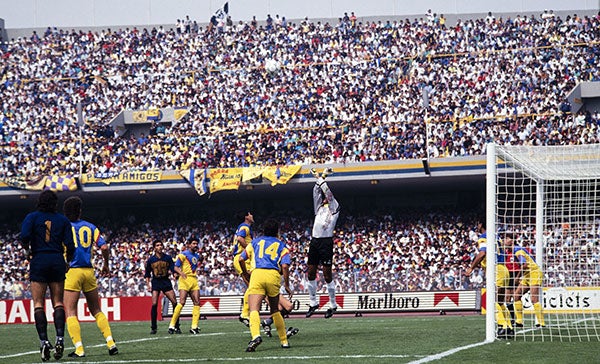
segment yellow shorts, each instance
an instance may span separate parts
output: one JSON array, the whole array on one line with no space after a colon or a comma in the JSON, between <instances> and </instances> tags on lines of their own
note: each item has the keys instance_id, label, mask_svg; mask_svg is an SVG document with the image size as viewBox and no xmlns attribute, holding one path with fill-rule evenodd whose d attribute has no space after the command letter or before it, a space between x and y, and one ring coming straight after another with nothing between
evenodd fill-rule
<instances>
[{"instance_id":1,"label":"yellow shorts","mask_svg":"<svg viewBox=\"0 0 600 364\"><path fill-rule=\"evenodd\" d=\"M85 292L89 292L97 288L97 282L94 270L94 268L70 268L66 275L65 285L64 289L66 290L79 292L81 291Z\"/></svg>"},{"instance_id":2,"label":"yellow shorts","mask_svg":"<svg viewBox=\"0 0 600 364\"><path fill-rule=\"evenodd\" d=\"M497 264L499 265L496 265L496 287L508 287L510 283L510 275L508 270L505 265L501 264Z\"/></svg>"},{"instance_id":3,"label":"yellow shorts","mask_svg":"<svg viewBox=\"0 0 600 364\"><path fill-rule=\"evenodd\" d=\"M240 266L239 259L241 253L237 254L236 254L233 259L233 266L236 271L238 275L241 275L242 274L242 270ZM245 263L247 271L250 272L251 270L251 263L250 259L247 259L246 261L245 259Z\"/></svg>"},{"instance_id":4,"label":"yellow shorts","mask_svg":"<svg viewBox=\"0 0 600 364\"><path fill-rule=\"evenodd\" d=\"M248 294L257 294L264 295L270 297L274 297L279 295L279 291L281 286L281 276L278 270L272 269L254 269L250 277L250 282L247 291Z\"/></svg>"},{"instance_id":5,"label":"yellow shorts","mask_svg":"<svg viewBox=\"0 0 600 364\"><path fill-rule=\"evenodd\" d=\"M525 286L540 286L541 288L543 277L543 273L539 270L535 270L525 273L523 276L520 283Z\"/></svg>"},{"instance_id":6,"label":"yellow shorts","mask_svg":"<svg viewBox=\"0 0 600 364\"><path fill-rule=\"evenodd\" d=\"M197 275L188 275L186 279L179 277L178 282L178 290L189 291L199 290L198 280L196 276Z\"/></svg>"}]
</instances>

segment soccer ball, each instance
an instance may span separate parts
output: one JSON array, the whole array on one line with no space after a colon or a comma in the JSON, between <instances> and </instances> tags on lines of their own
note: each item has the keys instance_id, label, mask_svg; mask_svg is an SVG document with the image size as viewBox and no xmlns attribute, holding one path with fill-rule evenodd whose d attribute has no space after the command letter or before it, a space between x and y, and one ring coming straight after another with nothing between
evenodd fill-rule
<instances>
[{"instance_id":1,"label":"soccer ball","mask_svg":"<svg viewBox=\"0 0 600 364\"><path fill-rule=\"evenodd\" d=\"M270 73L274 73L278 71L280 68L280 63L277 61L273 59L267 59L265 62L265 70Z\"/></svg>"}]
</instances>

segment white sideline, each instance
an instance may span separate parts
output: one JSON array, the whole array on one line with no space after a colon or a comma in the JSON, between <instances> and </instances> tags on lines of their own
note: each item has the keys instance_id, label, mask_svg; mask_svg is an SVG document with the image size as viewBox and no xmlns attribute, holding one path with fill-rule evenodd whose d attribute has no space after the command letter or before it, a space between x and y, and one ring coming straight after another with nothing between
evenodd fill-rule
<instances>
[{"instance_id":1,"label":"white sideline","mask_svg":"<svg viewBox=\"0 0 600 364\"><path fill-rule=\"evenodd\" d=\"M456 353L460 351L469 349L483 345L491 343L491 342L485 341L481 342L448 350L444 352L428 356L424 358L414 361L409 362L409 364L418 364L425 363L440 359L445 357Z\"/></svg>"}]
</instances>

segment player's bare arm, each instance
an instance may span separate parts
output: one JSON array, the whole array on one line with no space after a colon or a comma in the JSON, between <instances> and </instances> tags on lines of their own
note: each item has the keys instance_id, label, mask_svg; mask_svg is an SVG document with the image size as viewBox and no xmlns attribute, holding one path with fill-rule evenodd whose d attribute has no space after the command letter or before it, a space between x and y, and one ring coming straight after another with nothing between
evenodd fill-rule
<instances>
[{"instance_id":1,"label":"player's bare arm","mask_svg":"<svg viewBox=\"0 0 600 364\"><path fill-rule=\"evenodd\" d=\"M185 280L186 278L187 280L187 275L182 271L180 267L175 266L174 269L174 270L178 275L179 273L179 276Z\"/></svg>"},{"instance_id":2,"label":"player's bare arm","mask_svg":"<svg viewBox=\"0 0 600 364\"><path fill-rule=\"evenodd\" d=\"M466 271L466 275L470 275L473 271L481 262L485 258L486 254L484 251L480 251L473 261L471 265Z\"/></svg>"},{"instance_id":3,"label":"player's bare arm","mask_svg":"<svg viewBox=\"0 0 600 364\"><path fill-rule=\"evenodd\" d=\"M103 265L101 269L101 274L104 276L109 275L110 271L109 266L109 251L108 244L105 244L100 247L101 252L103 259Z\"/></svg>"}]
</instances>

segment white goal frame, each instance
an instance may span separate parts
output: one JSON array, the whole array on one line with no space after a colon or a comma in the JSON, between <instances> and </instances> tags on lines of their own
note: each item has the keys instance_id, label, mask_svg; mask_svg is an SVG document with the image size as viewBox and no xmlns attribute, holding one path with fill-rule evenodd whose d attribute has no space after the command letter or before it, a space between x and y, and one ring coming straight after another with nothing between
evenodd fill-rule
<instances>
[{"instance_id":1,"label":"white goal frame","mask_svg":"<svg viewBox=\"0 0 600 364\"><path fill-rule=\"evenodd\" d=\"M495 252L499 233L504 227L498 215L499 205L499 164L505 174L507 170L515 171L532 182L531 186L535 186L535 199L531 194L529 211L535 209L535 214L528 217L535 220L535 260L545 273L545 262L544 231L547 227L546 223L549 218L545 206L546 200L544 194L552 183L589 182L593 188L593 193L597 192L600 179L600 144L569 146L502 146L491 143L486 145L487 151L486 186L486 218L487 252ZM486 254L486 341L490 342L496 339L495 305L496 291L495 283L496 269L496 254ZM557 328L547 330L551 333L540 334L542 340L551 340L570 341L576 339L583 341L600 341L600 309L591 309L589 329L585 327L586 332L564 335L560 334L561 325L548 325ZM600 216L599 197L594 195L593 205L594 215L577 215L597 220ZM540 302L543 302L543 286L540 292ZM592 286L593 290L600 290L600 287ZM546 285L546 277L542 285ZM511 195L508 191L504 195ZM600 235L596 230L595 235ZM556 210L562 212L566 210Z\"/></svg>"}]
</instances>

